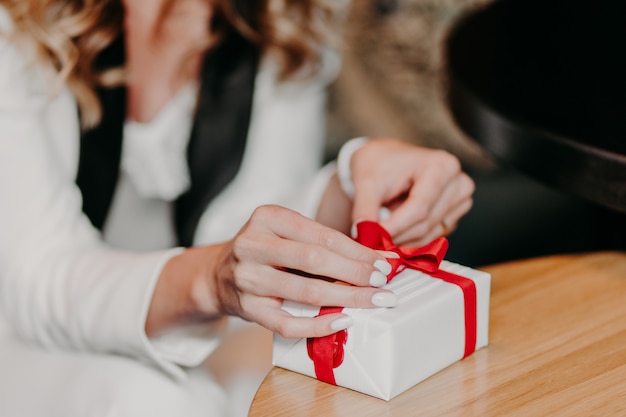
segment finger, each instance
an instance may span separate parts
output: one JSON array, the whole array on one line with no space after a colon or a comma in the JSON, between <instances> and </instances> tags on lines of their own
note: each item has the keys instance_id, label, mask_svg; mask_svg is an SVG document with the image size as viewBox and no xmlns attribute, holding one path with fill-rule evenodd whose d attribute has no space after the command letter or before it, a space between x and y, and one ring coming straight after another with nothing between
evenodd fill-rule
<instances>
[{"instance_id":1,"label":"finger","mask_svg":"<svg viewBox=\"0 0 626 417\"><path fill-rule=\"evenodd\" d=\"M365 220L378 221L380 208L383 204L383 197L373 182L369 184L366 180L361 182L355 183L355 194L353 198L353 204L351 216L352 223Z\"/></svg>"},{"instance_id":2,"label":"finger","mask_svg":"<svg viewBox=\"0 0 626 417\"><path fill-rule=\"evenodd\" d=\"M435 234L443 235L453 230L460 217L468 211L472 204L471 196L474 190L474 182L465 174L461 174L454 180L449 183L441 193L439 198L426 219L404 230L399 234L393 237L397 244L406 244L409 242L423 242ZM446 224L445 228L441 225Z\"/></svg>"},{"instance_id":3,"label":"finger","mask_svg":"<svg viewBox=\"0 0 626 417\"><path fill-rule=\"evenodd\" d=\"M244 296L242 300L246 310L254 313L246 317L245 313L241 316L247 320L254 321L266 328L284 337L290 338L317 337L325 336L347 328L351 326L353 322L351 318L346 314L338 313L328 314L317 317L295 317L281 308L282 302L277 299L256 297L252 296Z\"/></svg>"},{"instance_id":4,"label":"finger","mask_svg":"<svg viewBox=\"0 0 626 417\"><path fill-rule=\"evenodd\" d=\"M473 202L471 198L464 200L443 216L440 221L430 222L423 222L395 237L394 240L398 245L411 246L421 246L430 242L434 239L441 236L448 235L455 230L460 219L471 209ZM445 224L447 230L444 230L443 224Z\"/></svg>"},{"instance_id":5,"label":"finger","mask_svg":"<svg viewBox=\"0 0 626 417\"><path fill-rule=\"evenodd\" d=\"M269 237L266 244L260 246L265 247L271 247L272 250L261 250L258 256L261 264L282 267L305 272L309 274L331 278L359 286L373 286L378 287L386 283L386 276L391 270L391 265L377 251L363 247L373 254L366 262L344 256L337 251L320 246L284 239L280 239Z\"/></svg>"},{"instance_id":6,"label":"finger","mask_svg":"<svg viewBox=\"0 0 626 417\"><path fill-rule=\"evenodd\" d=\"M236 240L236 250L240 258L256 258L261 263L301 270L310 274L327 276L361 286L370 285L379 286L386 282L385 277L381 277L380 271L386 275L392 269L387 261L375 251L356 242L337 230L322 225L293 211L276 206L266 206L262 209L257 209L253 217L255 223L259 222L269 233L252 235L252 238L243 237ZM276 235L283 239L275 239Z\"/></svg>"},{"instance_id":7,"label":"finger","mask_svg":"<svg viewBox=\"0 0 626 417\"><path fill-rule=\"evenodd\" d=\"M308 317L295 317L283 310L279 309L265 308L267 309L260 309L257 317L258 323L272 331L286 338L297 338L320 337L329 335L350 327L353 323L352 318L347 315L338 313L332 314L328 314L312 318Z\"/></svg>"},{"instance_id":8,"label":"finger","mask_svg":"<svg viewBox=\"0 0 626 417\"><path fill-rule=\"evenodd\" d=\"M451 212L447 214L443 221L448 227L448 234L452 233L457 227L460 220L470 211L473 204L473 199L469 198L459 205Z\"/></svg>"},{"instance_id":9,"label":"finger","mask_svg":"<svg viewBox=\"0 0 626 417\"><path fill-rule=\"evenodd\" d=\"M253 216L254 221L262 224L266 228L270 235L275 235L289 241L298 242L327 249L341 256L373 265L378 260L382 259L375 251L356 242L345 234L316 222L296 212L277 206L265 206L256 210ZM270 251L265 250L260 252L280 253L276 250ZM313 259L316 254L312 254Z\"/></svg>"},{"instance_id":10,"label":"finger","mask_svg":"<svg viewBox=\"0 0 626 417\"><path fill-rule=\"evenodd\" d=\"M397 235L402 231L413 224L426 220L429 216L433 208L450 182L459 175L460 169L456 169L455 160L446 158L445 161L452 161L449 168L443 169L425 169L423 173L418 177L410 190L406 199L392 212L390 217L382 224L392 236Z\"/></svg>"},{"instance_id":11,"label":"finger","mask_svg":"<svg viewBox=\"0 0 626 417\"><path fill-rule=\"evenodd\" d=\"M251 293L257 296L285 299L315 306L337 306L362 308L385 307L394 307L398 298L392 292L370 287L359 287L348 285L343 285L279 270L267 267L241 271L242 276L239 282L240 289L245 293Z\"/></svg>"},{"instance_id":12,"label":"finger","mask_svg":"<svg viewBox=\"0 0 626 417\"><path fill-rule=\"evenodd\" d=\"M473 180L470 177L463 173L456 179L450 183L442 193L441 197L433 208L431 217L433 221L431 224L433 229L436 229L435 225L442 229L439 235L446 235L455 229L456 225L462 216L467 213L473 204L472 195L475 188Z\"/></svg>"}]
</instances>

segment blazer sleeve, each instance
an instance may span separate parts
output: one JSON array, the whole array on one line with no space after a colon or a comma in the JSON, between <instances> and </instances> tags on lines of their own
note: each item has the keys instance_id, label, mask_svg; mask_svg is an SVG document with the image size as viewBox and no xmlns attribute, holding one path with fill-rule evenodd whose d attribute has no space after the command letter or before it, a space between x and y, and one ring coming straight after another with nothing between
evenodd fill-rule
<instances>
[{"instance_id":1,"label":"blazer sleeve","mask_svg":"<svg viewBox=\"0 0 626 417\"><path fill-rule=\"evenodd\" d=\"M51 96L45 73L27 58L23 48L19 50L0 31L0 306L21 335L46 347L66 348L127 355L158 366L175 376L182 377L183 373L178 364L192 365L204 359L217 343L210 329L200 332L196 328L185 334L153 341L146 337L144 326L154 287L164 263L182 250L176 249L146 253L134 253L114 250L103 243L100 235L82 212L81 194L74 182L78 150L78 123L75 103L67 89ZM6 14L0 7L0 29L7 29ZM195 343L180 343L189 338Z\"/></svg>"}]
</instances>

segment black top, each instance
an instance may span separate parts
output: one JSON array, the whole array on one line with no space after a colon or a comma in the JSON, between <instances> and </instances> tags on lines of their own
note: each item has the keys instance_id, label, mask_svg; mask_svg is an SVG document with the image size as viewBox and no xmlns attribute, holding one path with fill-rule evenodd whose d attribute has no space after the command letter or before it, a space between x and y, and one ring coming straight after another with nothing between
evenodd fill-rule
<instances>
[{"instance_id":1,"label":"black top","mask_svg":"<svg viewBox=\"0 0 626 417\"><path fill-rule=\"evenodd\" d=\"M252 99L259 58L259 48L235 33L230 33L221 44L206 54L202 67L200 93L187 153L191 180L191 188L175 202L175 224L179 245L191 246L196 227L203 212L211 200L220 193L234 177L240 166L246 142L252 106ZM81 139L80 160L76 182L83 195L83 210L95 226L100 229L104 226L112 201L119 174L124 124L126 115L126 87L97 89L103 108L103 116L100 124L93 129L83 132ZM100 55L96 64L100 68L109 68L123 65L125 57L124 50L124 41L122 36Z\"/></svg>"}]
</instances>

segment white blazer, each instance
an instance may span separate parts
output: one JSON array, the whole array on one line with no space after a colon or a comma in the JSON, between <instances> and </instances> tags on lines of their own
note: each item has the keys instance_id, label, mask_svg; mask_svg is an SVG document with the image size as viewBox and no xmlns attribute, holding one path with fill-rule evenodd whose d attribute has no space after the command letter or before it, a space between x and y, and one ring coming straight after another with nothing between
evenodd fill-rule
<instances>
[{"instance_id":1,"label":"white blazer","mask_svg":"<svg viewBox=\"0 0 626 417\"><path fill-rule=\"evenodd\" d=\"M218 344L216 329L209 326L185 329L156 339L148 339L144 331L144 323L155 284L164 263L183 249L177 248L143 251L133 251L117 248L93 227L81 209L81 194L75 183L79 151L79 124L75 99L66 87L55 94L45 72L35 65L28 51L21 50L0 34L0 308L0 332L7 331L7 321L24 337L47 347L57 347L128 355L158 366L173 375L184 377L179 365L192 366L201 362ZM313 216L333 166L319 171L324 144L325 122L325 87L338 71L338 59L329 53L323 73L313 81L276 84L276 65L266 58L257 76L249 135L240 171L234 180L207 208L196 231L195 244L204 244L232 238L257 206L267 203L286 205L308 216ZM13 26L8 15L0 6L0 33L10 34Z\"/></svg>"}]
</instances>

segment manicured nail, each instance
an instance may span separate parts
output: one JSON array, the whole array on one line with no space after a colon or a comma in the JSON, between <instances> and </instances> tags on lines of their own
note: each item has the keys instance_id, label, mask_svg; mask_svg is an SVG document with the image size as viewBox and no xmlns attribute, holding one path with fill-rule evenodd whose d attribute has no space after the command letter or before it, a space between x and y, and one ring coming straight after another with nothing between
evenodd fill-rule
<instances>
[{"instance_id":1,"label":"manicured nail","mask_svg":"<svg viewBox=\"0 0 626 417\"><path fill-rule=\"evenodd\" d=\"M383 221L389 218L391 213L389 209L386 207L381 207L379 210L378 216L378 220L381 221Z\"/></svg>"},{"instance_id":2,"label":"manicured nail","mask_svg":"<svg viewBox=\"0 0 626 417\"><path fill-rule=\"evenodd\" d=\"M352 224L351 229L351 237L356 239L358 230L357 229L357 224L365 219L358 219Z\"/></svg>"},{"instance_id":3,"label":"manicured nail","mask_svg":"<svg viewBox=\"0 0 626 417\"><path fill-rule=\"evenodd\" d=\"M373 295L371 299L372 304L379 307L392 307L396 306L397 302L397 298L395 294L391 292L381 292Z\"/></svg>"},{"instance_id":4,"label":"manicured nail","mask_svg":"<svg viewBox=\"0 0 626 417\"><path fill-rule=\"evenodd\" d=\"M342 316L341 318L337 319L330 324L331 329L335 331L340 331L352 326L353 325L353 321L351 317L349 316Z\"/></svg>"},{"instance_id":5,"label":"manicured nail","mask_svg":"<svg viewBox=\"0 0 626 417\"><path fill-rule=\"evenodd\" d=\"M379 271L375 271L371 273L369 281L370 285L374 287L379 287L387 283L387 276L381 272Z\"/></svg>"},{"instance_id":6,"label":"manicured nail","mask_svg":"<svg viewBox=\"0 0 626 417\"><path fill-rule=\"evenodd\" d=\"M374 263L374 267L376 268L386 276L392 271L392 267L390 263L384 260L376 260Z\"/></svg>"}]
</instances>

